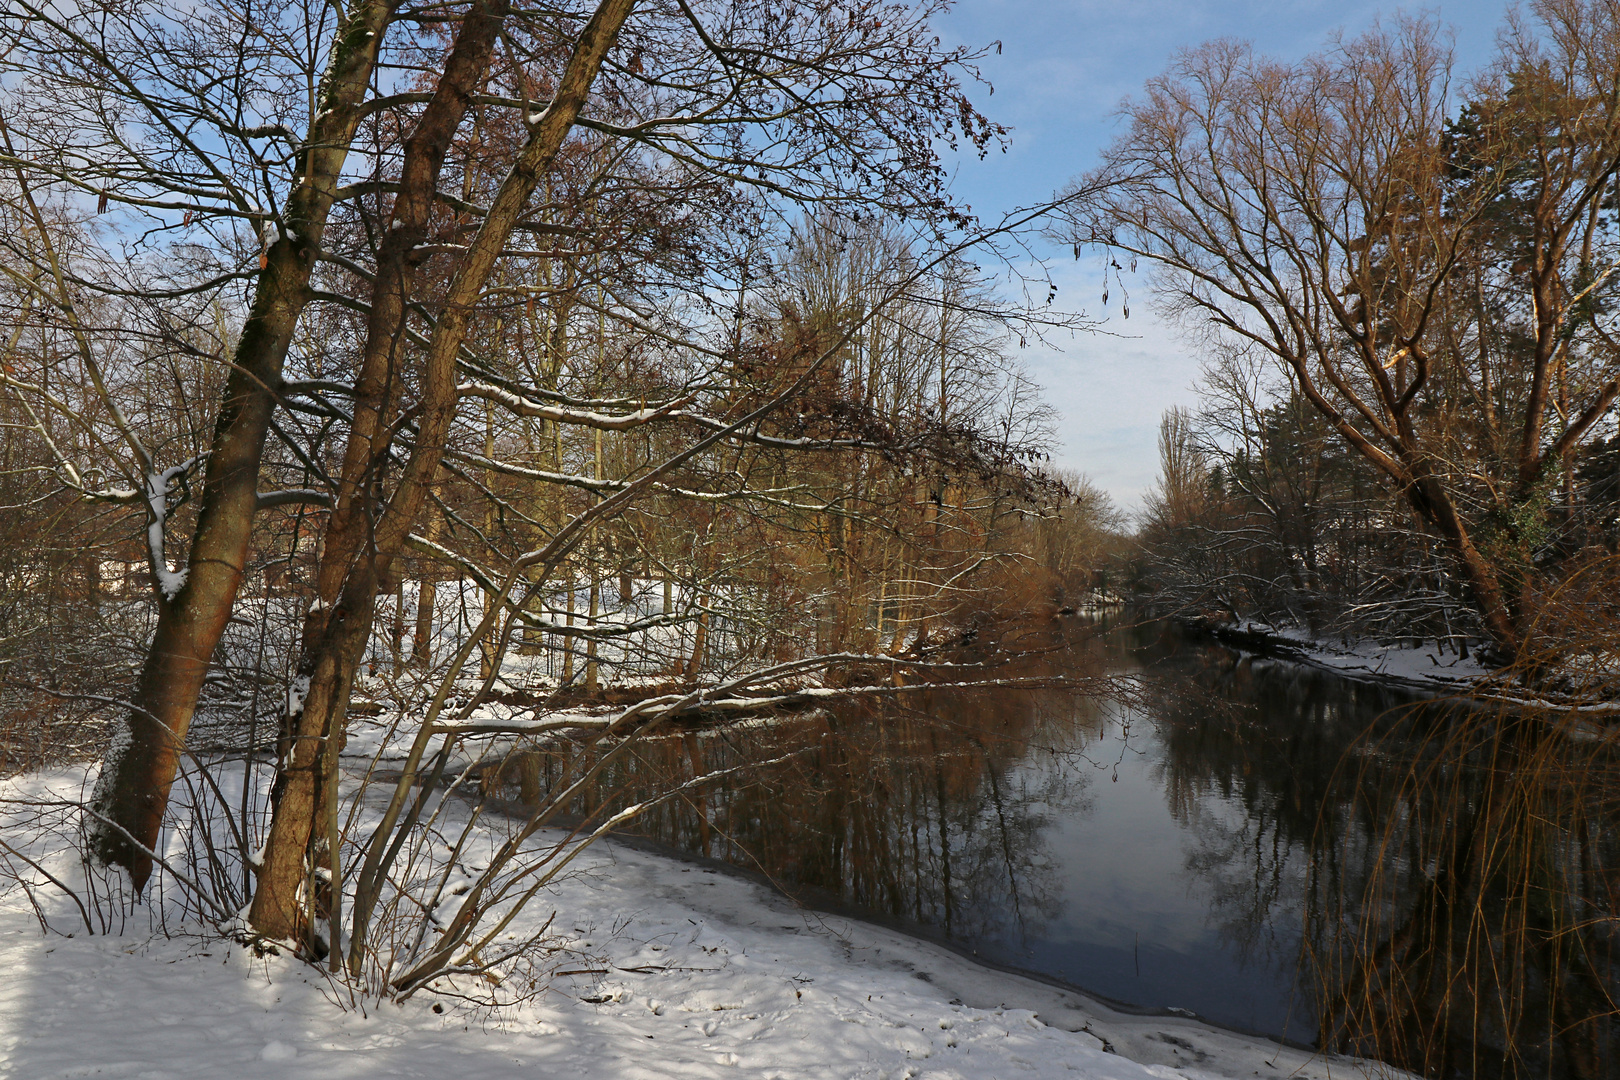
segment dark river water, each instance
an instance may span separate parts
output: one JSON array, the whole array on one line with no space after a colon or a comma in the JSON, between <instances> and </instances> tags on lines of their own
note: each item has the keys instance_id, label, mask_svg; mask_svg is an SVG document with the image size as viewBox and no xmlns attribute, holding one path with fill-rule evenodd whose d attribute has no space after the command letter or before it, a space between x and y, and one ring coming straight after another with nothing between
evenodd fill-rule
<instances>
[{"instance_id":1,"label":"dark river water","mask_svg":"<svg viewBox=\"0 0 1620 1080\"><path fill-rule=\"evenodd\" d=\"M673 778L800 751L791 761L739 775L702 798L659 808L640 828L662 842L760 871L812 903L830 900L943 937L992 961L1031 970L1134 1007L1183 1010L1238 1029L1381 1056L1434 1076L1620 1076L1616 1021L1617 770L1605 745L1567 746L1510 717L1182 638L1169 625L1070 624L1038 672L1131 677L1124 694L1070 689L910 693L746 728L650 740L603 781L603 802L631 801Z\"/></svg>"}]
</instances>

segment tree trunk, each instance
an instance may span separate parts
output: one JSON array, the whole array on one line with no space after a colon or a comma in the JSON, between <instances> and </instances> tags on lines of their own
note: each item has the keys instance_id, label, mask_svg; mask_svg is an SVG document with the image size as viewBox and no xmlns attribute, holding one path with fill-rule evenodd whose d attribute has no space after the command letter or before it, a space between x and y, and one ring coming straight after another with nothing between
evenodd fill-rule
<instances>
[{"instance_id":1,"label":"tree trunk","mask_svg":"<svg viewBox=\"0 0 1620 1080\"><path fill-rule=\"evenodd\" d=\"M708 598L704 598L699 601L700 612L696 624L693 648L685 670L685 678L688 683L695 683L698 677L705 659L709 629L710 614Z\"/></svg>"},{"instance_id":2,"label":"tree trunk","mask_svg":"<svg viewBox=\"0 0 1620 1080\"><path fill-rule=\"evenodd\" d=\"M297 902L298 886L317 864L331 867L333 852L326 850L329 828L320 828L313 839L315 861L305 866L302 852L312 844L307 829L314 823L335 777L349 695L374 620L376 595L400 544L383 554L377 549L375 488L388 456L391 422L401 394L407 304L411 298L443 162L473 95L487 76L496 41L509 10L508 0L485 0L465 17L433 94L405 146L399 190L381 246L360 370L355 385L355 409L339 479L338 501L326 528L317 576L317 603L306 619L297 681L304 694L285 718L281 764L272 794L273 812L269 853L277 840L277 824L302 821L306 833L295 854L280 848L273 868L267 856L252 910L254 924L275 937L301 937L307 929Z\"/></svg>"},{"instance_id":3,"label":"tree trunk","mask_svg":"<svg viewBox=\"0 0 1620 1080\"><path fill-rule=\"evenodd\" d=\"M572 683L574 672L574 639L572 634L566 633L560 636L563 647L563 667L560 685L566 686ZM575 625L575 583L571 569L565 576L565 626L570 628Z\"/></svg>"},{"instance_id":4,"label":"tree trunk","mask_svg":"<svg viewBox=\"0 0 1620 1080\"><path fill-rule=\"evenodd\" d=\"M380 48L398 0L370 0L355 6L338 27L319 99L323 107L313 119L297 166L301 177L288 198L285 215L286 231L270 246L234 356L205 469L202 495L183 585L173 597L160 597L158 623L131 700L131 711L108 753L89 805L97 819L89 826L93 856L106 865L125 867L137 892L144 888L184 742L212 655L229 619L247 562L261 460L285 357L299 317L310 298L309 281Z\"/></svg>"},{"instance_id":5,"label":"tree trunk","mask_svg":"<svg viewBox=\"0 0 1620 1080\"><path fill-rule=\"evenodd\" d=\"M509 175L504 179L451 281L428 347L420 383L417 437L394 493L378 515L369 504L362 515L358 497L369 490L371 446L357 447L353 438L345 458L344 489L356 493L352 517L333 516L319 576L322 598L335 594L336 603L319 611L306 630L306 645L299 672L308 672L309 686L290 741L291 756L280 772L269 839L249 917L254 927L271 938L307 938L309 923L299 901L299 889L323 854L310 848L321 817L335 809L321 806L322 780L341 752L344 716L356 664L370 635L379 575L386 573L413 526L439 465L458 401L454 366L477 304L499 256L540 178L549 170L634 0L602 0L580 35L551 104L537 120ZM363 927L356 927L356 948L363 939ZM462 37L479 21L469 19ZM342 544L332 544L342 526Z\"/></svg>"},{"instance_id":6,"label":"tree trunk","mask_svg":"<svg viewBox=\"0 0 1620 1080\"><path fill-rule=\"evenodd\" d=\"M432 564L427 563L418 582L417 610L411 662L419 671L426 673L432 671L432 654L436 589L436 583L430 575ZM428 540L436 542L440 539L443 529L442 515L432 514L429 519L427 530ZM431 494L438 493L436 487Z\"/></svg>"},{"instance_id":7,"label":"tree trunk","mask_svg":"<svg viewBox=\"0 0 1620 1080\"><path fill-rule=\"evenodd\" d=\"M587 639L586 650L585 689L588 694L595 694L599 687L598 650L596 637L592 636ZM588 602L587 628L594 633L600 613L600 580L593 565Z\"/></svg>"},{"instance_id":8,"label":"tree trunk","mask_svg":"<svg viewBox=\"0 0 1620 1080\"><path fill-rule=\"evenodd\" d=\"M1436 532L1455 558L1475 602L1476 608L1500 655L1495 659L1510 664L1518 659L1523 640L1517 620L1506 600L1495 568L1476 548L1463 521L1439 481L1430 476L1420 475L1408 489L1408 499L1423 520Z\"/></svg>"},{"instance_id":9,"label":"tree trunk","mask_svg":"<svg viewBox=\"0 0 1620 1080\"><path fill-rule=\"evenodd\" d=\"M411 660L413 665L424 671L432 670L432 642L436 587L435 582L424 576L418 580L417 611Z\"/></svg>"}]
</instances>

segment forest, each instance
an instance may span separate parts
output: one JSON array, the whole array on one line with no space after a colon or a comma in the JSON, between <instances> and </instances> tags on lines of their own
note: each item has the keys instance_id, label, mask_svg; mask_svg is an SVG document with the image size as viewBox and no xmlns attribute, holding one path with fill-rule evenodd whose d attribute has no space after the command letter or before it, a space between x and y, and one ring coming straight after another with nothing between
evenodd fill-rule
<instances>
[{"instance_id":1,"label":"forest","mask_svg":"<svg viewBox=\"0 0 1620 1080\"><path fill-rule=\"evenodd\" d=\"M1183 45L1120 111L1108 143L1041 202L984 212L957 191L958 173L1012 146L984 73L1004 44L953 45L945 0L610 0L536 7L506 0L130 0L97 6L6 0L0 46L0 903L48 937L199 934L277 971L305 971L354 1009L420 1000L511 1017L599 963L558 935L563 901L610 834L642 834L968 942L1065 916L1040 837L1088 781L1019 772L1042 754L1089 760L1116 716L1161 715L1168 812L1185 826L1206 790L1182 775L1192 732L1229 737L1217 692L1154 683L1164 647L1118 644L1149 626L1299 663L1406 648L1449 682L1413 684L1474 710L1426 738L1378 719L1358 741L1334 715L1334 761L1399 751L1376 796L1341 777L1293 809L1285 845L1344 860L1386 842L1399 869L1369 858L1358 895L1330 891L1314 863L1302 939L1326 971L1300 1076L1364 1055L1432 1076L1464 1076L1544 1004L1559 1035L1478 1074L1600 1076L1617 1046L1608 821L1620 610L1620 10L1612 0L1544 0L1507 12L1487 61L1465 70L1439 17L1400 14L1287 60L1230 37ZM1023 357L1131 329L1109 317L1110 292L1152 307L1201 366L1196 403L1163 412L1156 485L1133 507L1063 457L1065 430L1105 419L1054 410ZM1492 987L1489 958L1573 940L1569 995L1523 1004L1566 973L1523 975L1465 1036L1452 1002L1390 974L1415 947L1390 913L1427 874L1423 916L1465 907L1469 986ZM1125 1025L1094 1049L1043 1043L1037 1059L1102 1080L1182 1060ZM1508 808L1433 839L1400 833L1448 802L1446 755L1460 776L1488 756ZM1102 276L1100 309L1058 294L1070 258ZM1567 854L1583 884L1537 876L1541 851ZM1327 933L1327 910L1362 913L1354 942ZM1523 866L1472 852L1524 835ZM1246 1043L1219 1060L1238 1076L1259 1052ZM1371 819L1335 827L1329 798Z\"/></svg>"}]
</instances>

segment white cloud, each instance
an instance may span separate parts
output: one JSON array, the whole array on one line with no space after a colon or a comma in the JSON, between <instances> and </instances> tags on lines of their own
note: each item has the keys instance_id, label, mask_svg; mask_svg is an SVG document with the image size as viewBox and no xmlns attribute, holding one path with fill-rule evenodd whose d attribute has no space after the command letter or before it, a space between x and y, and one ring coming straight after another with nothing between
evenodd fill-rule
<instances>
[{"instance_id":1,"label":"white cloud","mask_svg":"<svg viewBox=\"0 0 1620 1080\"><path fill-rule=\"evenodd\" d=\"M1080 261L1054 264L1052 271L1058 290L1057 304L1106 316L1105 333L1064 336L1046 345L1034 343L1019 356L1060 416L1055 463L1086 473L1126 511L1135 511L1157 475L1157 429L1163 410L1177 404L1191 405L1197 400L1191 386L1200 373L1197 353L1183 345L1176 329L1153 312L1142 276L1126 275L1131 294L1131 318L1123 318L1119 284L1111 286L1109 307L1101 306L1101 267L1089 255Z\"/></svg>"}]
</instances>

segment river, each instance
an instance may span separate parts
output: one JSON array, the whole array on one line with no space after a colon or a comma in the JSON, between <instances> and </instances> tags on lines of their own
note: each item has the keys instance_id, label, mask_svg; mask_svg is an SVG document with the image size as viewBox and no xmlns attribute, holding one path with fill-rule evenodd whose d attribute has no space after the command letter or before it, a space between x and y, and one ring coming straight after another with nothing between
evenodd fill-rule
<instances>
[{"instance_id":1,"label":"river","mask_svg":"<svg viewBox=\"0 0 1620 1080\"><path fill-rule=\"evenodd\" d=\"M1127 679L1124 693L1079 689L928 691L761 724L654 739L605 776L598 798L607 804L632 800L691 773L800 753L785 764L740 773L700 797L656 809L639 828L657 841L763 872L788 891L941 937L987 960L1039 973L1134 1008L1183 1010L1244 1031L1380 1056L1434 1076L1602 1077L1620 1074L1615 1013L1620 772L1603 746L1567 746L1517 717L1233 651L1161 623L1110 626L1069 621L1039 672Z\"/></svg>"}]
</instances>

